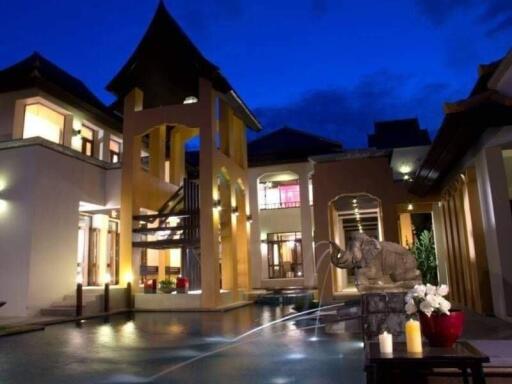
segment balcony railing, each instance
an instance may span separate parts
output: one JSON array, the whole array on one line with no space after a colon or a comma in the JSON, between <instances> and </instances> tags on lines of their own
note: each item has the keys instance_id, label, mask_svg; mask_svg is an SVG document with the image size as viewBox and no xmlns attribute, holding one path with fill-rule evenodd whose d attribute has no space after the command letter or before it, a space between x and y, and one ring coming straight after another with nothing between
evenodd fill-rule
<instances>
[{"instance_id":1,"label":"balcony railing","mask_svg":"<svg viewBox=\"0 0 512 384\"><path fill-rule=\"evenodd\" d=\"M296 208L300 207L300 201L292 201L294 202L289 202L269 203L264 203L260 205L260 210L270 210L277 209L292 208Z\"/></svg>"}]
</instances>

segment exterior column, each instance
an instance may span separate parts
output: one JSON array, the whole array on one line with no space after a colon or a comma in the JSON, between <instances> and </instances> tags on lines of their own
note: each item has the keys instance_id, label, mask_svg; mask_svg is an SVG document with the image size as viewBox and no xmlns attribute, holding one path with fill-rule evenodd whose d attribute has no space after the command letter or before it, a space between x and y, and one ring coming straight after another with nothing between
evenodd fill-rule
<instances>
[{"instance_id":1,"label":"exterior column","mask_svg":"<svg viewBox=\"0 0 512 384\"><path fill-rule=\"evenodd\" d=\"M133 188L135 173L140 166L140 152L141 148L140 137L134 136L133 132L135 127L130 124L132 114L142 109L143 93L137 89L133 89L125 98L123 133L123 151L122 155L123 163L121 181L121 201L120 224L120 284L125 286L127 282L131 281L135 291L138 286L139 265L133 262L132 258L136 260L135 255L132 255L133 215L138 213L139 207L135 206ZM132 268L135 264L136 268Z\"/></svg>"},{"instance_id":2,"label":"exterior column","mask_svg":"<svg viewBox=\"0 0 512 384\"><path fill-rule=\"evenodd\" d=\"M310 205L309 190L309 173L301 173L299 176L300 204L302 242L304 286L312 289L315 285L315 276L316 272L314 262L313 235L313 226L311 213L312 209Z\"/></svg>"},{"instance_id":3,"label":"exterior column","mask_svg":"<svg viewBox=\"0 0 512 384\"><path fill-rule=\"evenodd\" d=\"M166 125L162 125L151 130L150 134L149 145L150 158L149 163L149 173L154 176L161 180L165 180L165 143Z\"/></svg>"},{"instance_id":4,"label":"exterior column","mask_svg":"<svg viewBox=\"0 0 512 384\"><path fill-rule=\"evenodd\" d=\"M101 144L101 154L100 159L106 162L110 162L110 147L109 149L110 141L110 133L106 131L103 131L103 135Z\"/></svg>"},{"instance_id":5,"label":"exterior column","mask_svg":"<svg viewBox=\"0 0 512 384\"><path fill-rule=\"evenodd\" d=\"M213 91L210 83L204 79L200 79L200 94L199 101L204 107L202 115L203 120L200 127L200 178L199 182L200 192L200 220L201 224L200 229L201 263L201 306L204 308L216 308L220 303L219 255L218 232L218 216L214 218L213 205L213 196L216 189L216 171L214 162L215 156L215 145L216 123L215 103Z\"/></svg>"},{"instance_id":6,"label":"exterior column","mask_svg":"<svg viewBox=\"0 0 512 384\"><path fill-rule=\"evenodd\" d=\"M507 181L501 147L490 147L482 150L477 159L477 179L485 233L485 238L494 310L498 317L505 318L512 315L512 256L512 243L509 238L512 231L512 216L510 210Z\"/></svg>"},{"instance_id":7,"label":"exterior column","mask_svg":"<svg viewBox=\"0 0 512 384\"><path fill-rule=\"evenodd\" d=\"M72 143L73 131L73 122L74 118L73 115L65 115L64 119L63 140L63 145L67 147L71 147Z\"/></svg>"}]
</instances>

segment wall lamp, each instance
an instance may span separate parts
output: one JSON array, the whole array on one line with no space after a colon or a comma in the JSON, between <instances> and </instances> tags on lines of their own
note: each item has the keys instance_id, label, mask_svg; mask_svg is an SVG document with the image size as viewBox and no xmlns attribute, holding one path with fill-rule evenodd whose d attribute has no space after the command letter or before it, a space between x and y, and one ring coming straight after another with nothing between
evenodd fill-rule
<instances>
[{"instance_id":1,"label":"wall lamp","mask_svg":"<svg viewBox=\"0 0 512 384\"><path fill-rule=\"evenodd\" d=\"M239 213L238 206L233 206L235 207L232 207L231 213L235 215L236 217Z\"/></svg>"},{"instance_id":2,"label":"wall lamp","mask_svg":"<svg viewBox=\"0 0 512 384\"><path fill-rule=\"evenodd\" d=\"M220 199L215 199L213 202L213 209L217 211L220 211L221 209L222 208Z\"/></svg>"}]
</instances>

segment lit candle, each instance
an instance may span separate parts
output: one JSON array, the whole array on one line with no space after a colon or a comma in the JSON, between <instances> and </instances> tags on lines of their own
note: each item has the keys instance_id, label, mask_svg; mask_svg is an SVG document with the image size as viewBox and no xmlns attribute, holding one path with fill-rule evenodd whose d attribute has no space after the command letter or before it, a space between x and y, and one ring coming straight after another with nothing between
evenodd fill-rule
<instances>
[{"instance_id":1,"label":"lit candle","mask_svg":"<svg viewBox=\"0 0 512 384\"><path fill-rule=\"evenodd\" d=\"M407 351L409 353L422 353L422 341L420 325L419 321L411 319L406 322L405 328Z\"/></svg>"},{"instance_id":2,"label":"lit candle","mask_svg":"<svg viewBox=\"0 0 512 384\"><path fill-rule=\"evenodd\" d=\"M379 342L380 350L381 354L392 354L393 352L393 335L384 331L383 333L379 335Z\"/></svg>"}]
</instances>

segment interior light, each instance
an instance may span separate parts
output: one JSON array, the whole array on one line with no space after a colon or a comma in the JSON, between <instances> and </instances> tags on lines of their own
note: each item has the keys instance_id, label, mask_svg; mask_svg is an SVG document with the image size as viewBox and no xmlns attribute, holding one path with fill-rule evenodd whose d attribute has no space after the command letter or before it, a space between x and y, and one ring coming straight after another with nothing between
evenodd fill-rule
<instances>
[{"instance_id":1,"label":"interior light","mask_svg":"<svg viewBox=\"0 0 512 384\"><path fill-rule=\"evenodd\" d=\"M0 213L2 213L6 211L7 209L7 201L3 199L0 199Z\"/></svg>"},{"instance_id":2,"label":"interior light","mask_svg":"<svg viewBox=\"0 0 512 384\"><path fill-rule=\"evenodd\" d=\"M104 276L104 282L105 284L110 283L112 279L111 280L111 276L109 272L106 272Z\"/></svg>"},{"instance_id":3,"label":"interior light","mask_svg":"<svg viewBox=\"0 0 512 384\"><path fill-rule=\"evenodd\" d=\"M407 164L402 164L399 168L399 172L403 174L407 174L411 172L412 170L412 169L411 165Z\"/></svg>"},{"instance_id":4,"label":"interior light","mask_svg":"<svg viewBox=\"0 0 512 384\"><path fill-rule=\"evenodd\" d=\"M411 203L409 203L407 207L407 210L412 211L414 208L413 204Z\"/></svg>"},{"instance_id":5,"label":"interior light","mask_svg":"<svg viewBox=\"0 0 512 384\"><path fill-rule=\"evenodd\" d=\"M233 207L232 208L232 214L237 215L239 214L238 208L239 207L235 206Z\"/></svg>"},{"instance_id":6,"label":"interior light","mask_svg":"<svg viewBox=\"0 0 512 384\"><path fill-rule=\"evenodd\" d=\"M190 104L197 103L199 101L197 97L195 96L188 96L184 99L183 104Z\"/></svg>"},{"instance_id":7,"label":"interior light","mask_svg":"<svg viewBox=\"0 0 512 384\"><path fill-rule=\"evenodd\" d=\"M407 174L405 174L403 178L403 179L407 181L411 179L409 175Z\"/></svg>"},{"instance_id":8,"label":"interior light","mask_svg":"<svg viewBox=\"0 0 512 384\"><path fill-rule=\"evenodd\" d=\"M221 205L221 201L218 199L217 199L213 201L213 209L217 211L220 211L222 207Z\"/></svg>"},{"instance_id":9,"label":"interior light","mask_svg":"<svg viewBox=\"0 0 512 384\"><path fill-rule=\"evenodd\" d=\"M133 274L131 272L127 272L125 275L125 278L126 282L132 282L133 280Z\"/></svg>"}]
</instances>

